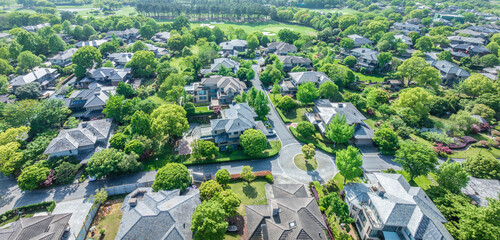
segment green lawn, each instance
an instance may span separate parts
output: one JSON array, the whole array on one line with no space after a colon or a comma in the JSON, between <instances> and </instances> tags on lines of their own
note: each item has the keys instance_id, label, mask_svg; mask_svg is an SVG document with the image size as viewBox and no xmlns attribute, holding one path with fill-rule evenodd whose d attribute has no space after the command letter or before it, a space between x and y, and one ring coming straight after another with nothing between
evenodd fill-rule
<instances>
[{"instance_id":1,"label":"green lawn","mask_svg":"<svg viewBox=\"0 0 500 240\"><path fill-rule=\"evenodd\" d=\"M315 158L313 158L306 163L304 154L299 154L294 157L294 162L296 166L300 169L304 171L312 171L316 169L317 169L317 162Z\"/></svg>"},{"instance_id":2,"label":"green lawn","mask_svg":"<svg viewBox=\"0 0 500 240\"><path fill-rule=\"evenodd\" d=\"M321 150L330 154L334 154L339 150L345 149L347 147L343 145L338 145L335 147L333 147L333 143L328 143L322 138L321 134L317 133L312 137L304 137L297 132L295 128L291 127L289 129L296 139L306 144L312 143L317 148L321 149Z\"/></svg>"},{"instance_id":3,"label":"green lawn","mask_svg":"<svg viewBox=\"0 0 500 240\"><path fill-rule=\"evenodd\" d=\"M259 156L251 157L246 154L241 149L230 151L221 152L216 159L212 160L199 161L188 155L186 156L179 156L178 158L180 163L187 165L214 163L233 161L242 160L250 160L270 157L274 156L278 154L281 148L281 142L278 140L269 141L267 149ZM143 171L147 171L158 170L169 162L173 162L173 158L171 154L165 154L163 155L157 156L150 159L143 163Z\"/></svg>"},{"instance_id":4,"label":"green lawn","mask_svg":"<svg viewBox=\"0 0 500 240\"><path fill-rule=\"evenodd\" d=\"M314 111L310 108L300 107L301 108L296 108L291 110L287 112L285 112L278 108L277 109L280 115L285 123L299 123L306 120L304 115L306 112L310 112Z\"/></svg>"},{"instance_id":5,"label":"green lawn","mask_svg":"<svg viewBox=\"0 0 500 240\"><path fill-rule=\"evenodd\" d=\"M470 147L470 148L464 151L455 151L449 156L452 158L459 158L463 159L480 154L486 155L490 155L496 158L500 158L500 149L494 148L489 149L477 147Z\"/></svg>"},{"instance_id":6,"label":"green lawn","mask_svg":"<svg viewBox=\"0 0 500 240\"><path fill-rule=\"evenodd\" d=\"M205 22L195 22L191 24L191 27L198 27L202 24L208 24L219 27L222 30L227 33L230 26L234 28L234 29L239 28L245 30L248 34L255 31L264 32L268 32L272 35L267 36L270 38L277 38L278 31L282 29L287 28L291 30L299 32L307 35L314 36L318 33L315 29L308 27L299 25L291 24L287 24L274 21L262 22L240 23L233 23L229 22L221 24L211 24L207 21Z\"/></svg>"},{"instance_id":7,"label":"green lawn","mask_svg":"<svg viewBox=\"0 0 500 240\"><path fill-rule=\"evenodd\" d=\"M365 75L359 72L355 72L354 74L359 77L359 80L365 82L383 82L384 80L384 76L382 75Z\"/></svg>"},{"instance_id":8,"label":"green lawn","mask_svg":"<svg viewBox=\"0 0 500 240\"><path fill-rule=\"evenodd\" d=\"M433 186L437 186L436 180L436 176L434 173L430 173L426 176L419 176L415 178L414 177L414 182L411 182L410 179L410 174L405 171L399 170L401 171L396 171L400 174L403 175L408 182L413 186L417 186L423 189L423 190L427 190L429 187Z\"/></svg>"},{"instance_id":9,"label":"green lawn","mask_svg":"<svg viewBox=\"0 0 500 240\"><path fill-rule=\"evenodd\" d=\"M211 110L207 107L209 106L204 106L200 107L195 107L195 113L198 114L208 114L213 113L213 110Z\"/></svg>"},{"instance_id":10,"label":"green lawn","mask_svg":"<svg viewBox=\"0 0 500 240\"><path fill-rule=\"evenodd\" d=\"M248 185L247 183L241 180L236 181L229 184L230 189L239 197L241 201L241 205L238 209L238 213L243 216L245 216L245 205L267 205L267 199L265 194L265 190L264 185L268 182L264 179L256 179Z\"/></svg>"},{"instance_id":11,"label":"green lawn","mask_svg":"<svg viewBox=\"0 0 500 240\"><path fill-rule=\"evenodd\" d=\"M342 191L344 187L344 177L339 173L337 173L334 178L334 180L339 189L339 191ZM362 181L358 178L353 179L355 180L347 180L346 183L353 182L361 183L360 182Z\"/></svg>"}]
</instances>

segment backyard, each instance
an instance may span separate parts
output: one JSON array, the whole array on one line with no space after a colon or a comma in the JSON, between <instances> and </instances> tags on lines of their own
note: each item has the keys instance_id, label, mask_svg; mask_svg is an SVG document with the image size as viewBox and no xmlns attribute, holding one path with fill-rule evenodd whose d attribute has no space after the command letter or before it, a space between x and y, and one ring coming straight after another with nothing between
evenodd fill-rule
<instances>
[{"instance_id":1,"label":"backyard","mask_svg":"<svg viewBox=\"0 0 500 240\"><path fill-rule=\"evenodd\" d=\"M109 198L106 202L101 205L97 213L92 222L91 227L87 235L86 239L95 239L114 240L120 226L120 222L123 215L121 211L121 207L124 200L125 195L118 195ZM92 233L91 229L94 229L93 234Z\"/></svg>"}]
</instances>

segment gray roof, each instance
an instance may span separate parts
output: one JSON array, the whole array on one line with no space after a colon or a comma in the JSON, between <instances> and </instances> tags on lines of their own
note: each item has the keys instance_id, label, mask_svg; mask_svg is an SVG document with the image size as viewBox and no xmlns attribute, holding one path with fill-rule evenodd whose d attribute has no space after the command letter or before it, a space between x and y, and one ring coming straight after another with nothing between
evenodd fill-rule
<instances>
[{"instance_id":1,"label":"gray roof","mask_svg":"<svg viewBox=\"0 0 500 240\"><path fill-rule=\"evenodd\" d=\"M100 67L102 68L94 69L90 70L87 74L90 78L96 79L99 78L103 78L107 80L116 81L124 81L129 74L131 74L131 68L116 69L109 67Z\"/></svg>"},{"instance_id":2,"label":"gray roof","mask_svg":"<svg viewBox=\"0 0 500 240\"><path fill-rule=\"evenodd\" d=\"M231 69L238 69L240 65L240 63L236 61L229 58L216 58L218 59L214 59L214 63L212 64L211 65L209 69L202 69L199 71L203 74L215 72L219 71L220 67L223 66L226 68Z\"/></svg>"},{"instance_id":3,"label":"gray roof","mask_svg":"<svg viewBox=\"0 0 500 240\"><path fill-rule=\"evenodd\" d=\"M434 204L421 188L417 187L411 187L401 174L376 173L366 175L370 183L349 183L345 186L344 190L346 194L346 201L360 209L364 206L371 206L370 210L376 212L378 218L372 220L378 222L382 227L387 226L407 227L415 239L437 240L453 238L442 224L448 222Z\"/></svg>"},{"instance_id":4,"label":"gray roof","mask_svg":"<svg viewBox=\"0 0 500 240\"><path fill-rule=\"evenodd\" d=\"M5 240L60 240L65 231L67 227L72 214L70 212L65 214L50 214L46 216L39 216L27 218L22 218L12 224L8 229L0 229L0 239Z\"/></svg>"},{"instance_id":5,"label":"gray roof","mask_svg":"<svg viewBox=\"0 0 500 240\"><path fill-rule=\"evenodd\" d=\"M102 140L106 140L109 136L111 129L112 119L102 119L86 122L80 123L78 127L73 129L62 130L57 137L52 140L44 152L44 154L50 154L63 152L71 150L75 150L81 147L92 146L98 141Z\"/></svg>"},{"instance_id":6,"label":"gray roof","mask_svg":"<svg viewBox=\"0 0 500 240\"><path fill-rule=\"evenodd\" d=\"M500 187L500 181L493 179L482 179L471 177L466 187L462 189L462 193L463 193L469 196L481 206L487 206L488 202L486 198L499 199Z\"/></svg>"},{"instance_id":7,"label":"gray roof","mask_svg":"<svg viewBox=\"0 0 500 240\"><path fill-rule=\"evenodd\" d=\"M322 72L310 71L308 72L294 72L288 73L289 76L291 81L296 85L300 85L306 82L312 82L318 85L320 85L327 81L331 81L326 74Z\"/></svg>"},{"instance_id":8,"label":"gray roof","mask_svg":"<svg viewBox=\"0 0 500 240\"><path fill-rule=\"evenodd\" d=\"M132 53L123 52L119 53L113 53L109 55L108 54L108 59L109 59L114 62L121 64L123 64L123 65L129 62L132 58L134 54Z\"/></svg>"},{"instance_id":9,"label":"gray roof","mask_svg":"<svg viewBox=\"0 0 500 240\"><path fill-rule=\"evenodd\" d=\"M132 28L121 31L110 31L106 34L109 36L112 36L114 33L116 37L126 37L132 35L137 35L139 32L139 30L135 28Z\"/></svg>"},{"instance_id":10,"label":"gray roof","mask_svg":"<svg viewBox=\"0 0 500 240\"><path fill-rule=\"evenodd\" d=\"M41 29L45 27L49 27L50 25L50 23L44 23L40 24L28 26L23 27L23 29L27 30L28 31L35 32L39 29Z\"/></svg>"},{"instance_id":11,"label":"gray roof","mask_svg":"<svg viewBox=\"0 0 500 240\"><path fill-rule=\"evenodd\" d=\"M285 64L310 64L313 62L308 58L307 58L296 56L280 56L279 58L281 62L282 62Z\"/></svg>"},{"instance_id":12,"label":"gray roof","mask_svg":"<svg viewBox=\"0 0 500 240\"><path fill-rule=\"evenodd\" d=\"M110 95L114 94L116 87L112 86L108 87L97 87L89 89L79 90L73 92L68 98L70 101L68 107L77 107L71 105L71 101L86 101L79 104L78 103L78 107L86 107L84 108L91 107L99 107L97 106L103 107L106 105L106 101L108 100Z\"/></svg>"},{"instance_id":13,"label":"gray roof","mask_svg":"<svg viewBox=\"0 0 500 240\"><path fill-rule=\"evenodd\" d=\"M199 84L194 84L200 87L207 86L217 86L217 89L223 89L223 91L220 91L220 94L225 95L233 93L235 94L240 93L247 89L247 88L246 84L237 78L232 77L228 76L213 75L207 78L203 78Z\"/></svg>"},{"instance_id":14,"label":"gray roof","mask_svg":"<svg viewBox=\"0 0 500 240\"><path fill-rule=\"evenodd\" d=\"M221 119L217 119L211 120L211 125L212 131L217 131L224 130L225 133L236 132L240 132L252 128L256 127L256 121L253 119L257 117L257 115L253 109L246 103L238 103L240 104L230 105L230 108L225 110L221 111Z\"/></svg>"},{"instance_id":15,"label":"gray roof","mask_svg":"<svg viewBox=\"0 0 500 240\"><path fill-rule=\"evenodd\" d=\"M407 36L400 34L399 35L395 35L395 39L400 39L409 46L412 46L413 44L411 38Z\"/></svg>"},{"instance_id":16,"label":"gray roof","mask_svg":"<svg viewBox=\"0 0 500 240\"><path fill-rule=\"evenodd\" d=\"M11 81L10 85L14 87L19 86L20 86L36 81L40 81L40 80L48 75L55 73L57 71L56 69L48 68L38 68L38 69L31 72L25 75L19 76L11 80Z\"/></svg>"},{"instance_id":17,"label":"gray roof","mask_svg":"<svg viewBox=\"0 0 500 240\"><path fill-rule=\"evenodd\" d=\"M453 74L459 77L469 77L470 75L467 71L461 68L455 64L447 61L445 60L437 60L431 62L430 65L436 68L443 74Z\"/></svg>"},{"instance_id":18,"label":"gray roof","mask_svg":"<svg viewBox=\"0 0 500 240\"><path fill-rule=\"evenodd\" d=\"M199 190L191 190L187 195L181 195L179 190L163 191L153 192L151 188L139 188L125 197L121 210L123 214L118 232L115 239L125 240L129 239L140 240L158 239L159 240L185 240L192 239L191 226L191 217L194 212L196 207L201 203L199 195Z\"/></svg>"},{"instance_id":19,"label":"gray roof","mask_svg":"<svg viewBox=\"0 0 500 240\"><path fill-rule=\"evenodd\" d=\"M272 51L276 51L279 54L286 54L290 53L297 52L297 47L291 44L283 42L270 42L272 43L268 43L268 49Z\"/></svg>"},{"instance_id":20,"label":"gray roof","mask_svg":"<svg viewBox=\"0 0 500 240\"><path fill-rule=\"evenodd\" d=\"M377 55L378 57L379 53L378 51L367 48L360 47L362 48L355 48L351 50L350 50L352 54L353 55L358 58L364 59L371 62L371 61L378 62Z\"/></svg>"},{"instance_id":21,"label":"gray roof","mask_svg":"<svg viewBox=\"0 0 500 240\"><path fill-rule=\"evenodd\" d=\"M77 50L77 48L71 48L67 50L59 53L47 59L52 60L65 60L71 58Z\"/></svg>"},{"instance_id":22,"label":"gray roof","mask_svg":"<svg viewBox=\"0 0 500 240\"><path fill-rule=\"evenodd\" d=\"M355 46L359 46L367 44L370 45L374 43L370 40L362 36L355 34L351 35L346 36L351 39L354 40L354 44Z\"/></svg>"},{"instance_id":23,"label":"gray roof","mask_svg":"<svg viewBox=\"0 0 500 240\"><path fill-rule=\"evenodd\" d=\"M246 215L247 221L246 226L249 238L260 238L272 240L283 239L328 239L325 234L326 226L317 203L314 198L308 196L304 186L300 184L275 184L271 185L267 184L265 186L268 205L246 205Z\"/></svg>"},{"instance_id":24,"label":"gray roof","mask_svg":"<svg viewBox=\"0 0 500 240\"><path fill-rule=\"evenodd\" d=\"M218 45L223 49L221 50L225 50L229 51L232 50L236 47L237 48L246 48L247 46L247 42L248 41L244 40L235 39L230 41L224 42L222 42Z\"/></svg>"},{"instance_id":25,"label":"gray roof","mask_svg":"<svg viewBox=\"0 0 500 240\"><path fill-rule=\"evenodd\" d=\"M314 104L318 114L322 120L322 122L326 125L330 124L331 120L338 114L345 116L348 124L353 125L351 124L363 123L363 120L366 120L366 118L353 104L349 102L341 103L333 103L326 99L318 99L314 101Z\"/></svg>"},{"instance_id":26,"label":"gray roof","mask_svg":"<svg viewBox=\"0 0 500 240\"><path fill-rule=\"evenodd\" d=\"M0 39L3 38L8 38L11 36L7 33L0 33Z\"/></svg>"},{"instance_id":27,"label":"gray roof","mask_svg":"<svg viewBox=\"0 0 500 240\"><path fill-rule=\"evenodd\" d=\"M456 41L465 43L469 43L479 45L483 45L485 41L484 39L478 38L469 37L455 36L451 36L447 38L452 41Z\"/></svg>"},{"instance_id":28,"label":"gray roof","mask_svg":"<svg viewBox=\"0 0 500 240\"><path fill-rule=\"evenodd\" d=\"M79 48L86 46L98 47L104 43L109 41L110 40L102 39L100 40L84 41L76 43L75 45L78 49Z\"/></svg>"}]
</instances>

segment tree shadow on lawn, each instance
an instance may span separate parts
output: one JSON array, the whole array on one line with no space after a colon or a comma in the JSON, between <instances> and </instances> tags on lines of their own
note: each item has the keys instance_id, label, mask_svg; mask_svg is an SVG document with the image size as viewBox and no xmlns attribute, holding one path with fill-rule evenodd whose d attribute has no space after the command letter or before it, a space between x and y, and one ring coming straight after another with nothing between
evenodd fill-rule
<instances>
[{"instance_id":1,"label":"tree shadow on lawn","mask_svg":"<svg viewBox=\"0 0 500 240\"><path fill-rule=\"evenodd\" d=\"M243 192L247 197L252 199L257 197L258 195L257 191L256 191L255 187L254 187L251 185L247 183L245 184L244 184L243 188Z\"/></svg>"}]
</instances>

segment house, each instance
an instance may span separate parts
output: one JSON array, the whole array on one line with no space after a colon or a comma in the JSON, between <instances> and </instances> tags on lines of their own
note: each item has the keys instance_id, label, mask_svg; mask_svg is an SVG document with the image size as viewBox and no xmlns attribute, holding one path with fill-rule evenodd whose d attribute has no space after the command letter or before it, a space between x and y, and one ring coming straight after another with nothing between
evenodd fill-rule
<instances>
[{"instance_id":1,"label":"house","mask_svg":"<svg viewBox=\"0 0 500 240\"><path fill-rule=\"evenodd\" d=\"M367 48L354 48L349 51L350 55L354 56L357 60L356 67L359 69L363 68L370 72L373 71L378 68L378 60L377 56L380 55L378 51Z\"/></svg>"},{"instance_id":2,"label":"house","mask_svg":"<svg viewBox=\"0 0 500 240\"><path fill-rule=\"evenodd\" d=\"M88 117L91 115L100 115L105 106L107 101L111 95L115 94L115 87L109 86L107 87L92 85L90 89L77 90L73 92L68 98L64 98L63 100L68 108L69 108L74 112L79 112L84 111L85 113L84 117Z\"/></svg>"},{"instance_id":3,"label":"house","mask_svg":"<svg viewBox=\"0 0 500 240\"><path fill-rule=\"evenodd\" d=\"M278 55L287 55L290 53L294 53L298 51L297 47L291 44L283 42L270 42L272 43L268 43L267 48L264 49L267 55L272 53Z\"/></svg>"},{"instance_id":4,"label":"house","mask_svg":"<svg viewBox=\"0 0 500 240\"><path fill-rule=\"evenodd\" d=\"M465 53L467 57L477 56L481 57L485 55L489 54L492 52L490 50L481 45L480 46L476 45L466 44L459 44L455 45L452 45L452 52L456 52ZM460 57L462 55L457 55L457 57Z\"/></svg>"},{"instance_id":5,"label":"house","mask_svg":"<svg viewBox=\"0 0 500 240\"><path fill-rule=\"evenodd\" d=\"M409 47L413 46L413 43L411 38L405 35L399 34L398 34L394 36L396 40L400 40L404 43Z\"/></svg>"},{"instance_id":6,"label":"house","mask_svg":"<svg viewBox=\"0 0 500 240\"><path fill-rule=\"evenodd\" d=\"M229 70L233 73L236 73L239 68L240 64L240 63L236 61L229 58L216 58L218 59L214 59L214 63L210 65L210 68L206 69L201 69L200 72L202 75L210 73L214 73L219 71L221 67L223 67Z\"/></svg>"},{"instance_id":7,"label":"house","mask_svg":"<svg viewBox=\"0 0 500 240\"><path fill-rule=\"evenodd\" d=\"M389 90L394 91L398 91L402 89L404 85L403 84L400 80L394 79L390 79L392 80L388 80L383 84L386 84L388 86Z\"/></svg>"},{"instance_id":8,"label":"house","mask_svg":"<svg viewBox=\"0 0 500 240\"><path fill-rule=\"evenodd\" d=\"M287 72L291 71L294 67L303 67L307 69L309 71L313 69L312 66L312 61L308 58L301 57L295 56L279 56L280 61L283 63L283 71Z\"/></svg>"},{"instance_id":9,"label":"house","mask_svg":"<svg viewBox=\"0 0 500 240\"><path fill-rule=\"evenodd\" d=\"M160 33L156 33L154 37L153 36L152 41L157 42L166 43L171 36L170 32L158 32Z\"/></svg>"},{"instance_id":10,"label":"house","mask_svg":"<svg viewBox=\"0 0 500 240\"><path fill-rule=\"evenodd\" d=\"M107 34L107 38L112 38L113 34L114 35L118 38L121 38L125 40L130 40L137 39L139 35L139 30L135 28L131 28L121 31L109 31Z\"/></svg>"},{"instance_id":11,"label":"house","mask_svg":"<svg viewBox=\"0 0 500 240\"><path fill-rule=\"evenodd\" d=\"M232 56L237 56L239 52L246 52L248 47L247 42L248 41L244 40L235 39L230 41L220 43L219 45L222 49L220 54L223 56L227 57Z\"/></svg>"},{"instance_id":12,"label":"house","mask_svg":"<svg viewBox=\"0 0 500 240\"><path fill-rule=\"evenodd\" d=\"M16 77L10 81L10 85L14 91L19 87L29 83L36 82L40 83L43 89L47 88L50 84L51 85L56 78L60 76L56 69L48 68L39 68L25 75L18 76Z\"/></svg>"},{"instance_id":13,"label":"house","mask_svg":"<svg viewBox=\"0 0 500 240\"><path fill-rule=\"evenodd\" d=\"M45 216L35 216L27 218L21 218L11 224L9 228L0 229L0 239L5 240L32 240L39 239L56 240L63 239L63 235L64 236L68 235L69 222L72 215L73 214L69 213L64 214L49 214Z\"/></svg>"},{"instance_id":14,"label":"house","mask_svg":"<svg viewBox=\"0 0 500 240\"><path fill-rule=\"evenodd\" d=\"M77 48L71 48L67 50L59 53L47 59L53 64L56 65L63 67L65 67L71 64L71 61L72 57L77 50Z\"/></svg>"},{"instance_id":15,"label":"house","mask_svg":"<svg viewBox=\"0 0 500 240\"><path fill-rule=\"evenodd\" d=\"M117 86L121 82L125 82L130 79L132 70L128 68L115 69L110 67L103 67L96 69L92 69L86 73L86 77L78 82L83 88L87 88L90 84L94 82L98 82L104 85L109 86Z\"/></svg>"},{"instance_id":16,"label":"house","mask_svg":"<svg viewBox=\"0 0 500 240\"><path fill-rule=\"evenodd\" d=\"M156 58L160 58L166 55L168 56L169 54L168 50L165 48L154 46L156 45L146 43L145 45L148 47L148 51L150 51L154 53Z\"/></svg>"},{"instance_id":17,"label":"house","mask_svg":"<svg viewBox=\"0 0 500 240\"><path fill-rule=\"evenodd\" d=\"M268 136L269 132L261 121L257 121L255 120L258 116L254 110L246 103L235 104L229 105L229 109L225 109L221 111L221 119L212 119L210 122L210 126L207 126L200 128L199 138L203 140L212 141L219 147L221 151L226 151L229 145L234 148L238 148L240 135L247 129L256 129L261 131Z\"/></svg>"},{"instance_id":18,"label":"house","mask_svg":"<svg viewBox=\"0 0 500 240\"><path fill-rule=\"evenodd\" d=\"M232 102L234 97L244 92L247 88L246 84L237 78L227 76L213 75L207 78L204 78L199 82L193 84L194 92L193 100L195 104L198 103L210 103L210 107L221 106L227 106Z\"/></svg>"},{"instance_id":19,"label":"house","mask_svg":"<svg viewBox=\"0 0 500 240\"><path fill-rule=\"evenodd\" d=\"M346 120L349 125L354 126L355 132L354 130L353 140L356 145L369 145L374 144L372 140L374 133L370 126L365 123L366 118L351 102L343 103L339 102L337 103L333 103L326 99L319 99L314 101L313 113L305 113L306 119L316 127L322 135L325 135L327 127L337 115L346 117Z\"/></svg>"},{"instance_id":20,"label":"house","mask_svg":"<svg viewBox=\"0 0 500 240\"><path fill-rule=\"evenodd\" d=\"M445 84L450 84L455 83L461 80L468 78L470 75L467 71L461 68L455 64L447 61L445 60L435 60L431 62L430 61L430 65L434 67L440 71L441 75L442 82Z\"/></svg>"},{"instance_id":21,"label":"house","mask_svg":"<svg viewBox=\"0 0 500 240\"><path fill-rule=\"evenodd\" d=\"M466 195L472 198L474 202L481 206L485 207L489 204L487 198L490 198L499 200L498 192L500 194L500 181L495 179L482 179L471 177L466 187L462 188L461 192Z\"/></svg>"},{"instance_id":22,"label":"house","mask_svg":"<svg viewBox=\"0 0 500 240\"><path fill-rule=\"evenodd\" d=\"M486 33L475 31L471 29L463 29L455 31L454 35L458 35L462 34L463 35L467 35L476 38L487 38L489 34L490 33Z\"/></svg>"},{"instance_id":23,"label":"house","mask_svg":"<svg viewBox=\"0 0 500 240\"><path fill-rule=\"evenodd\" d=\"M357 48L358 48L364 45L373 45L373 42L370 40L362 36L355 34L346 36L354 41L354 47Z\"/></svg>"},{"instance_id":24,"label":"house","mask_svg":"<svg viewBox=\"0 0 500 240\"><path fill-rule=\"evenodd\" d=\"M42 29L46 27L50 27L50 23L42 23L44 24L39 24L35 25L22 27L22 29L23 29L29 32L33 32L36 33L38 29Z\"/></svg>"},{"instance_id":25,"label":"house","mask_svg":"<svg viewBox=\"0 0 500 240\"><path fill-rule=\"evenodd\" d=\"M497 33L499 33L500 31L496 25L492 25L494 26L491 28L486 25L481 25L483 26L470 26L466 28L473 31L479 32L485 35L491 35Z\"/></svg>"},{"instance_id":26,"label":"house","mask_svg":"<svg viewBox=\"0 0 500 240\"><path fill-rule=\"evenodd\" d=\"M106 39L101 39L103 40L97 40L85 41L79 42L75 44L75 47L80 48L86 46L91 46L97 48L104 43L110 41Z\"/></svg>"},{"instance_id":27,"label":"house","mask_svg":"<svg viewBox=\"0 0 500 240\"><path fill-rule=\"evenodd\" d=\"M0 40L5 39L6 41L10 41L11 39L10 34L6 33L0 33Z\"/></svg>"},{"instance_id":28,"label":"house","mask_svg":"<svg viewBox=\"0 0 500 240\"><path fill-rule=\"evenodd\" d=\"M107 58L115 64L113 65L117 68L124 68L127 63L131 60L134 54L135 53L131 53L123 52L121 53L115 53L109 54Z\"/></svg>"},{"instance_id":29,"label":"house","mask_svg":"<svg viewBox=\"0 0 500 240\"><path fill-rule=\"evenodd\" d=\"M327 227L315 199L308 194L305 186L301 184L266 184L265 188L267 200L267 205L248 205L245 207L246 215L246 231L248 235L248 239L266 239L270 240L289 239L302 239L321 240L330 239L326 233Z\"/></svg>"},{"instance_id":30,"label":"house","mask_svg":"<svg viewBox=\"0 0 500 240\"><path fill-rule=\"evenodd\" d=\"M49 154L49 157L74 156L88 156L96 150L96 149L105 148L108 142L112 128L112 119L102 119L100 120L96 120L80 123L77 128L69 129L64 129L59 132L58 136L51 141L44 152L44 154ZM85 162L81 163L85 165Z\"/></svg>"},{"instance_id":31,"label":"house","mask_svg":"<svg viewBox=\"0 0 500 240\"><path fill-rule=\"evenodd\" d=\"M345 195L345 200L349 207L350 215L354 220L361 239L377 240L388 239L442 240L452 240L453 238L443 225L447 221L432 201L420 187L413 187L399 174L392 174L375 172L371 174L367 174L368 183L349 183L344 187Z\"/></svg>"},{"instance_id":32,"label":"house","mask_svg":"<svg viewBox=\"0 0 500 240\"><path fill-rule=\"evenodd\" d=\"M449 36L448 38L450 41L450 45L466 44L470 45L479 46L483 46L485 42L485 40L481 38L464 37L460 36Z\"/></svg>"},{"instance_id":33,"label":"house","mask_svg":"<svg viewBox=\"0 0 500 240\"><path fill-rule=\"evenodd\" d=\"M191 218L197 206L201 203L199 190L195 189L191 190L186 194L181 194L180 190L178 189L168 191L162 190L155 192L150 188L138 188L126 196L122 205L121 210L123 213L115 240L147 240L151 239L160 240L192 240L191 223Z\"/></svg>"},{"instance_id":34,"label":"house","mask_svg":"<svg viewBox=\"0 0 500 240\"><path fill-rule=\"evenodd\" d=\"M281 88L280 91L283 94L294 94L298 91L298 86L306 82L313 82L318 88L322 84L328 81L331 81L325 73L321 72L313 71L307 72L292 72L288 73L289 78L282 81L280 85Z\"/></svg>"},{"instance_id":35,"label":"house","mask_svg":"<svg viewBox=\"0 0 500 240\"><path fill-rule=\"evenodd\" d=\"M463 16L459 14L445 13L436 13L434 16L434 20L439 19L443 19L452 22L458 22L463 24L464 22L464 18Z\"/></svg>"},{"instance_id":36,"label":"house","mask_svg":"<svg viewBox=\"0 0 500 240\"><path fill-rule=\"evenodd\" d=\"M402 32L406 35L408 35L408 33L413 32L420 33L421 29L421 27L415 24L395 22L391 27L390 29L393 31L398 31Z\"/></svg>"},{"instance_id":37,"label":"house","mask_svg":"<svg viewBox=\"0 0 500 240\"><path fill-rule=\"evenodd\" d=\"M55 35L57 35L67 44L73 39L71 35L62 33L58 33Z\"/></svg>"}]
</instances>

